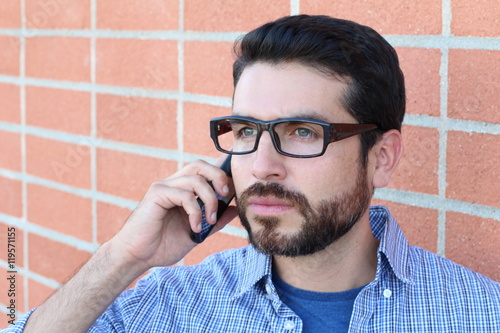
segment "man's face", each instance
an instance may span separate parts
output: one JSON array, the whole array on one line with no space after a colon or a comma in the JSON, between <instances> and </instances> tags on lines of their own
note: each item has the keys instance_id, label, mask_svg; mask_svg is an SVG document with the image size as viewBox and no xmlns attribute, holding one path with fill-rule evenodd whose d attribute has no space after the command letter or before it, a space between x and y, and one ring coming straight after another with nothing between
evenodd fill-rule
<instances>
[{"instance_id":1,"label":"man's face","mask_svg":"<svg viewBox=\"0 0 500 333\"><path fill-rule=\"evenodd\" d=\"M366 213L371 197L371 191L365 169L361 166L359 137L355 136L329 145L324 155L319 157L304 159L282 156L275 150L268 132L263 132L257 152L246 155L234 155L232 161L232 170L240 219L249 233L251 242L258 249L268 254L294 256L311 254L323 249L346 233ZM294 117L317 119L333 123L355 123L354 119L342 108L340 101L348 85L300 64L292 63L274 66L262 63L257 63L245 69L236 87L234 97L233 114L263 120L271 120Z\"/></svg>"}]
</instances>

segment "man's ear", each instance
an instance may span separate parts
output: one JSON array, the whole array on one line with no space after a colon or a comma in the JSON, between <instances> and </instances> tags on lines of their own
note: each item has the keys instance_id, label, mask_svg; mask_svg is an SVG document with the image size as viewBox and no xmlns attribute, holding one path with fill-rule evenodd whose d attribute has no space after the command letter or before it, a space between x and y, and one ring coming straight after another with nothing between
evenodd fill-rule
<instances>
[{"instance_id":1,"label":"man's ear","mask_svg":"<svg viewBox=\"0 0 500 333\"><path fill-rule=\"evenodd\" d=\"M377 143L372 149L374 161L374 165L372 181L374 188L379 188L387 186L393 173L395 170L404 151L403 142L401 134L398 130L393 129L385 132Z\"/></svg>"}]
</instances>

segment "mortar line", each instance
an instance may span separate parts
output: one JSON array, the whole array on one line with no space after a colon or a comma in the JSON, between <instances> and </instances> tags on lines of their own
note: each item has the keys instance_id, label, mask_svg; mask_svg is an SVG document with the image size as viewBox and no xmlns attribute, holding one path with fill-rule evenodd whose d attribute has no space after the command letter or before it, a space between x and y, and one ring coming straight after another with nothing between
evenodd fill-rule
<instances>
[{"instance_id":1,"label":"mortar line","mask_svg":"<svg viewBox=\"0 0 500 333\"><path fill-rule=\"evenodd\" d=\"M403 204L411 206L425 208L435 210L444 209L447 211L455 212L474 216L487 219L492 219L500 223L500 208L447 198L442 198L438 195L428 194L388 188L381 188L375 191L374 198Z\"/></svg>"},{"instance_id":2,"label":"mortar line","mask_svg":"<svg viewBox=\"0 0 500 333\"><path fill-rule=\"evenodd\" d=\"M90 90L91 106L90 115L91 131L90 136L93 142L96 142L97 132L97 117L96 94L95 83L96 85L96 38L94 34L92 34L90 38L90 74L91 92ZM97 193L97 162L96 145L90 145L90 155L91 189L93 193ZM91 199L92 237L92 242L96 244L98 239L97 202L94 194ZM96 30L96 9L97 7L96 0L90 0L90 28L93 33Z\"/></svg>"},{"instance_id":3,"label":"mortar line","mask_svg":"<svg viewBox=\"0 0 500 333\"><path fill-rule=\"evenodd\" d=\"M290 15L298 15L300 12L300 0L290 0L290 6L291 10L290 11Z\"/></svg>"},{"instance_id":4,"label":"mortar line","mask_svg":"<svg viewBox=\"0 0 500 333\"><path fill-rule=\"evenodd\" d=\"M177 44L178 48L177 62L178 68L178 89L177 110L176 118L177 130L177 146L178 154L182 157L184 150L184 144L183 140L184 132L184 102L185 98L184 91L184 44L184 33L185 35L184 26L184 11L185 7L184 0L179 0L179 34L183 37L179 39ZM184 158L181 158L177 164L177 169L179 169L183 166L183 162ZM182 258L176 265L183 266L184 264L184 258Z\"/></svg>"},{"instance_id":5,"label":"mortar line","mask_svg":"<svg viewBox=\"0 0 500 333\"><path fill-rule=\"evenodd\" d=\"M93 32L88 30L66 29L37 29L30 33L24 33L25 37L65 37L88 38L92 36L99 38L132 39L151 40L170 40L174 41L180 39L192 41L201 41L232 42L244 34L244 31L238 32L216 32L194 31L165 30L163 31L145 31L103 30L97 29ZM447 45L449 49L455 49L500 50L500 37L458 36L450 35L399 35L385 34L381 35L394 47L416 47L440 49L443 45ZM17 36L21 33L21 29L0 29L0 35L9 36ZM443 25L451 23L451 14L442 14ZM450 31L447 27L443 32Z\"/></svg>"},{"instance_id":6,"label":"mortar line","mask_svg":"<svg viewBox=\"0 0 500 333\"><path fill-rule=\"evenodd\" d=\"M178 76L178 87L177 112L176 117L177 129L177 148L179 155L182 155L184 151L184 102L185 98L184 93L185 75L184 66L184 7L184 0L179 0L179 27L180 37L178 41L177 48L178 56L177 54ZM182 158L178 163L178 170L183 166Z\"/></svg>"},{"instance_id":7,"label":"mortar line","mask_svg":"<svg viewBox=\"0 0 500 333\"><path fill-rule=\"evenodd\" d=\"M148 89L136 87L120 86L115 86L99 84L95 84L94 87L96 93L130 97L153 98L158 99L177 100L181 97L178 90L170 90ZM4 83L16 85L26 84L41 87L84 92L91 92L93 86L89 83L53 80L51 79L27 78L21 79L14 77L0 74L0 83ZM188 101L195 102L217 106L227 107L231 107L231 98L229 97L207 95L194 93L184 92L183 100Z\"/></svg>"},{"instance_id":8,"label":"mortar line","mask_svg":"<svg viewBox=\"0 0 500 333\"><path fill-rule=\"evenodd\" d=\"M448 83L449 71L448 62L449 48L444 44L441 49L440 78L440 120L438 129L439 133L438 180L438 193L440 199L446 200L447 178L447 140L449 127L448 126L448 115L447 111L448 105L448 97L449 81ZM446 224L447 208L439 207L438 212L437 243L437 254L444 257L446 256ZM451 5L450 0L442 0L442 36L449 37L451 32Z\"/></svg>"},{"instance_id":9,"label":"mortar line","mask_svg":"<svg viewBox=\"0 0 500 333\"><path fill-rule=\"evenodd\" d=\"M25 269L26 268L20 267L18 270L19 273L27 276L31 279L46 286L56 289L61 286L60 285L57 281L56 281L50 278L48 278L38 273L33 272ZM0 260L0 267L7 269L8 267L8 263L2 260Z\"/></svg>"},{"instance_id":10,"label":"mortar line","mask_svg":"<svg viewBox=\"0 0 500 333\"><path fill-rule=\"evenodd\" d=\"M447 111L448 103L447 99L448 87L448 50L444 48L441 51L441 58L440 73L441 77L440 92L440 120L438 129L439 133L438 160L438 192L441 199L446 199L447 177L447 163L446 159L447 155L447 144L448 124ZM438 211L438 229L437 252L439 255L444 257L446 253L446 210L441 207Z\"/></svg>"},{"instance_id":11,"label":"mortar line","mask_svg":"<svg viewBox=\"0 0 500 333\"><path fill-rule=\"evenodd\" d=\"M446 37L452 37L451 32L452 11L451 8L451 0L442 0L442 35Z\"/></svg>"},{"instance_id":12,"label":"mortar line","mask_svg":"<svg viewBox=\"0 0 500 333\"><path fill-rule=\"evenodd\" d=\"M22 188L22 224L25 225L28 219L28 201L27 182L25 178L27 174L27 163L26 130L26 84L23 82L20 86L20 101L21 123L21 172L24 178L21 180ZM26 0L21 0L20 4L21 26L21 33L18 37L20 41L20 73L19 77L21 81L24 81L26 74L26 40L24 32L26 31ZM25 270L29 272L29 259L28 255L29 249L29 232L25 231L23 227L23 261ZM24 311L28 310L29 295L28 278L27 274L23 274L23 291Z\"/></svg>"}]
</instances>

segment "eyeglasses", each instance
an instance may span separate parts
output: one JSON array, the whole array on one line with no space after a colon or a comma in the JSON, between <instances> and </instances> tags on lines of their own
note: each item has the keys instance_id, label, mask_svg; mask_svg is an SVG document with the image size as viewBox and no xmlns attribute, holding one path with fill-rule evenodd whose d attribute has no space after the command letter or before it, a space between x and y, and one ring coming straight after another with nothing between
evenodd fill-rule
<instances>
[{"instance_id":1,"label":"eyeglasses","mask_svg":"<svg viewBox=\"0 0 500 333\"><path fill-rule=\"evenodd\" d=\"M301 118L287 118L270 121L262 121L246 117L234 116L211 119L210 124L211 137L219 151L229 154L236 155L248 154L256 151L263 131L268 131L276 150L283 155L298 158L309 158L323 155L330 143L342 140L352 136L377 129L377 125L371 124L355 124L333 123Z\"/></svg>"}]
</instances>

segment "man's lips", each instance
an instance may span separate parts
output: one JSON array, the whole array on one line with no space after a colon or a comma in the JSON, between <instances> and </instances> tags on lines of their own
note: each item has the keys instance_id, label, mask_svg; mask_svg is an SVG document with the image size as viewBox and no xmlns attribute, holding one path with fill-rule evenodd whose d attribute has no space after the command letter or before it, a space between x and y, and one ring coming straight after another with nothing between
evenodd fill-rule
<instances>
[{"instance_id":1,"label":"man's lips","mask_svg":"<svg viewBox=\"0 0 500 333\"><path fill-rule=\"evenodd\" d=\"M272 216L284 213L294 208L293 204L287 201L279 199L275 197L253 197L248 200L248 207L254 214L264 216Z\"/></svg>"}]
</instances>

